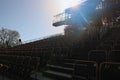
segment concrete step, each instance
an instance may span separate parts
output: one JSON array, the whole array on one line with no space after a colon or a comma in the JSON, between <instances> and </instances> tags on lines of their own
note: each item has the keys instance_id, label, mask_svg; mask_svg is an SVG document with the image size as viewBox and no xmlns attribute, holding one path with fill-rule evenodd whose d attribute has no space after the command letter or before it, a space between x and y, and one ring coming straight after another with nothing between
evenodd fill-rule
<instances>
[{"instance_id":1,"label":"concrete step","mask_svg":"<svg viewBox=\"0 0 120 80\"><path fill-rule=\"evenodd\" d=\"M69 74L73 74L74 69L73 68L65 67L57 65L51 65L47 64L47 66L50 70L58 72L60 72Z\"/></svg>"},{"instance_id":2,"label":"concrete step","mask_svg":"<svg viewBox=\"0 0 120 80\"><path fill-rule=\"evenodd\" d=\"M75 70L73 68L69 68L56 65L53 65L47 64L47 66L55 68L63 69L70 70Z\"/></svg>"},{"instance_id":3,"label":"concrete step","mask_svg":"<svg viewBox=\"0 0 120 80\"><path fill-rule=\"evenodd\" d=\"M48 64L61 66L71 68L73 68L75 63L75 59L66 59L59 61L55 60L57 61L53 61L49 63Z\"/></svg>"},{"instance_id":4,"label":"concrete step","mask_svg":"<svg viewBox=\"0 0 120 80\"><path fill-rule=\"evenodd\" d=\"M58 80L72 80L72 75L64 73L54 71L48 70L43 73L43 74L48 77L54 78Z\"/></svg>"}]
</instances>

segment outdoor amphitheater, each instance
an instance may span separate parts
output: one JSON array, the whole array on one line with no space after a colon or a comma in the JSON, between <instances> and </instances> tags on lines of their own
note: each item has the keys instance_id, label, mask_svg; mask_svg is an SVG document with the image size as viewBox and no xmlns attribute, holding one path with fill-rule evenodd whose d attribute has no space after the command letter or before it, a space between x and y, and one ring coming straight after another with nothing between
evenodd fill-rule
<instances>
[{"instance_id":1,"label":"outdoor amphitheater","mask_svg":"<svg viewBox=\"0 0 120 80\"><path fill-rule=\"evenodd\" d=\"M52 25L55 27L60 27L61 25L65 25L64 34L62 35L55 35L47 37L42 39L19 44L19 45L7 48L0 48L0 80L120 80L120 0L89 0L81 6L79 6L79 3L75 9L75 10L71 7L66 9L63 13L58 14L54 16L54 21ZM81 11L84 15L85 13L84 19L81 15Z\"/></svg>"}]
</instances>

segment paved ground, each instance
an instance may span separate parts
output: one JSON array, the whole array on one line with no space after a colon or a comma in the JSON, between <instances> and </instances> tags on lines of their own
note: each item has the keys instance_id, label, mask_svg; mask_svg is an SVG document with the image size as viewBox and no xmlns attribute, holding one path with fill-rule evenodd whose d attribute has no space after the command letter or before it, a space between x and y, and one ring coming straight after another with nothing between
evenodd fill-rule
<instances>
[{"instance_id":1,"label":"paved ground","mask_svg":"<svg viewBox=\"0 0 120 80\"><path fill-rule=\"evenodd\" d=\"M0 75L0 80L13 80L11 79L10 79L4 76L5 75Z\"/></svg>"},{"instance_id":2,"label":"paved ground","mask_svg":"<svg viewBox=\"0 0 120 80\"><path fill-rule=\"evenodd\" d=\"M41 73L36 72L35 74L31 75L31 77L33 77L37 79L38 80L53 80L55 79L51 79L41 75L43 74Z\"/></svg>"},{"instance_id":3,"label":"paved ground","mask_svg":"<svg viewBox=\"0 0 120 80\"><path fill-rule=\"evenodd\" d=\"M54 80L56 79L51 79L41 75L43 74L41 73L35 72L37 73L35 73L32 75L30 76L33 78L35 78L35 80ZM0 75L0 80L14 80L12 79L11 79L3 75Z\"/></svg>"}]
</instances>

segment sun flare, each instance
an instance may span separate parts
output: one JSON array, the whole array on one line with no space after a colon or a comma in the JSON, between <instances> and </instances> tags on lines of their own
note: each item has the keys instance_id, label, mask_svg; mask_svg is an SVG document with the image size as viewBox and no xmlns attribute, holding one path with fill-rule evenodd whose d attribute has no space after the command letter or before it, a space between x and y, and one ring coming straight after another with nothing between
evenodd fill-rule
<instances>
[{"instance_id":1,"label":"sun flare","mask_svg":"<svg viewBox=\"0 0 120 80\"><path fill-rule=\"evenodd\" d=\"M63 9L75 6L78 4L80 4L86 1L87 0L60 0L61 5L61 9L62 7Z\"/></svg>"}]
</instances>

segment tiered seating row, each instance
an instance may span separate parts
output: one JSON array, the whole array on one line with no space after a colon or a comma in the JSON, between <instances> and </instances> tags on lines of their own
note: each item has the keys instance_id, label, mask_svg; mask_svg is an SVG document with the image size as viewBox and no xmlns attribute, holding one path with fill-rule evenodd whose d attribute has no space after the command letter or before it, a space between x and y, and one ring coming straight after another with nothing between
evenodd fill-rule
<instances>
[{"instance_id":1,"label":"tiered seating row","mask_svg":"<svg viewBox=\"0 0 120 80\"><path fill-rule=\"evenodd\" d=\"M10 77L10 75L13 76L13 75L16 76L20 77L24 79L30 78L31 72L38 69L40 58L38 57L22 56L18 56L8 55L0 55L0 65L1 63L0 70L3 72L1 73L9 74Z\"/></svg>"},{"instance_id":2,"label":"tiered seating row","mask_svg":"<svg viewBox=\"0 0 120 80\"><path fill-rule=\"evenodd\" d=\"M89 52L88 56L88 60L92 61L96 61L97 63L108 62L120 62L120 50L111 50L108 54L107 51L103 50L93 50Z\"/></svg>"},{"instance_id":3,"label":"tiered seating row","mask_svg":"<svg viewBox=\"0 0 120 80\"><path fill-rule=\"evenodd\" d=\"M29 42L31 43L24 44L14 47L14 49L19 49L23 50L27 49L25 50L30 50L30 51L37 48L38 49L45 48L49 48L54 47L52 48L59 47L69 47L75 44L73 43L75 42L72 38L68 38L64 36L60 35L61 36L57 36L46 39L40 40L33 42Z\"/></svg>"},{"instance_id":4,"label":"tiered seating row","mask_svg":"<svg viewBox=\"0 0 120 80\"><path fill-rule=\"evenodd\" d=\"M59 56L68 56L71 52L72 54L72 48L66 47L49 47L51 48L45 47L47 48L35 48L30 50L24 49L13 49L15 48L11 49L6 49L2 51L0 51L0 54L12 55L23 56L37 56L42 57L44 55Z\"/></svg>"}]
</instances>

